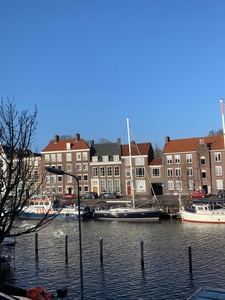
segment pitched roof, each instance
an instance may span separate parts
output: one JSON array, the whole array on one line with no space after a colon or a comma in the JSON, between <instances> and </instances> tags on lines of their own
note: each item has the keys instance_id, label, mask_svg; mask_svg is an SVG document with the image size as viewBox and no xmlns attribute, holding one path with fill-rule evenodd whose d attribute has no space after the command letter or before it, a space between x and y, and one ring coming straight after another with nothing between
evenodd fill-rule
<instances>
[{"instance_id":1,"label":"pitched roof","mask_svg":"<svg viewBox=\"0 0 225 300\"><path fill-rule=\"evenodd\" d=\"M67 148L67 143L70 143L71 147L70 150L82 150L89 149L88 145L87 144L84 139L80 139L77 141L74 139L67 139L63 140L58 140L57 142L54 140L50 141L50 142L42 152L63 151L68 151Z\"/></svg>"},{"instance_id":2,"label":"pitched roof","mask_svg":"<svg viewBox=\"0 0 225 300\"><path fill-rule=\"evenodd\" d=\"M141 143L135 144L137 143L131 143L131 154L132 156L143 155L148 155L151 148L151 143ZM122 145L122 156L129 156L129 146L128 144L126 145Z\"/></svg>"},{"instance_id":3,"label":"pitched roof","mask_svg":"<svg viewBox=\"0 0 225 300\"><path fill-rule=\"evenodd\" d=\"M158 165L162 165L162 158L155 158L151 161L150 165L152 166L155 165L153 166Z\"/></svg>"},{"instance_id":4,"label":"pitched roof","mask_svg":"<svg viewBox=\"0 0 225 300\"><path fill-rule=\"evenodd\" d=\"M101 143L99 144L95 144L91 146L91 156L97 156L100 158L102 158L102 156L109 156L109 159L110 161L113 160L113 155L117 155L121 156L121 145L117 143Z\"/></svg>"},{"instance_id":5,"label":"pitched roof","mask_svg":"<svg viewBox=\"0 0 225 300\"><path fill-rule=\"evenodd\" d=\"M197 148L200 143L200 140L204 141L204 142L210 150L219 150L224 149L223 142L223 136L207 136L205 137L187 138L183 139L169 140L164 146L163 153L185 152L190 151L196 151Z\"/></svg>"}]
</instances>

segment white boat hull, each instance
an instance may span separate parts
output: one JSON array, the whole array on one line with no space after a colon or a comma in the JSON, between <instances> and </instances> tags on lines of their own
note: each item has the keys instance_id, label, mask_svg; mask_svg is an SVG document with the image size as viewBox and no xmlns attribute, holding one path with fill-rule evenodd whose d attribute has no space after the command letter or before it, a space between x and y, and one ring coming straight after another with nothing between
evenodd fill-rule
<instances>
[{"instance_id":1,"label":"white boat hull","mask_svg":"<svg viewBox=\"0 0 225 300\"><path fill-rule=\"evenodd\" d=\"M182 220L191 222L208 223L214 223L225 224L225 210L223 209L212 210L199 212L200 211L194 212L195 211L192 212L190 208L188 211L188 208L183 208L180 212L180 213Z\"/></svg>"}]
</instances>

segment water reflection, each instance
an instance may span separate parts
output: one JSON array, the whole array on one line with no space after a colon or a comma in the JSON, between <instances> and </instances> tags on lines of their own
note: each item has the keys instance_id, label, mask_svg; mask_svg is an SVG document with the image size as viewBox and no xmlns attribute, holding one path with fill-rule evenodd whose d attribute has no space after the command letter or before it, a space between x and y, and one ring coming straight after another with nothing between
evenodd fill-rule
<instances>
[{"instance_id":1,"label":"water reflection","mask_svg":"<svg viewBox=\"0 0 225 300\"><path fill-rule=\"evenodd\" d=\"M83 269L84 275L84 299L185 299L201 286L224 287L224 271L225 256L223 244L225 231L225 225L190 223L175 219L152 223L100 222L92 220L82 223ZM39 256L37 261L35 254L35 235L22 236L17 239L16 254L16 283L25 289L38 284L51 291L67 285L71 299L78 299L80 294L78 222L69 220L65 221L55 220L48 227L39 232ZM188 245L192 245L193 274L190 278L188 261ZM140 239L144 240L144 271L141 266ZM100 262L100 237L103 237L103 267ZM65 238L68 234L68 264L66 264L65 253ZM21 221L21 226L29 226L29 221Z\"/></svg>"}]
</instances>

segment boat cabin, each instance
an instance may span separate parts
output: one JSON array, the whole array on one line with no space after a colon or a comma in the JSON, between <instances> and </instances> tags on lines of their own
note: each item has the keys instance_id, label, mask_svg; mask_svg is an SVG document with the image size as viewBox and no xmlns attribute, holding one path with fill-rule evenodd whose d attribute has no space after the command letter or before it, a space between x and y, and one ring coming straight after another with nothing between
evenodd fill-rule
<instances>
[{"instance_id":1,"label":"boat cabin","mask_svg":"<svg viewBox=\"0 0 225 300\"><path fill-rule=\"evenodd\" d=\"M194 204L190 207L186 207L185 211L186 210L188 212L194 212L192 213L196 212L211 211L212 209L210 205L208 204Z\"/></svg>"}]
</instances>

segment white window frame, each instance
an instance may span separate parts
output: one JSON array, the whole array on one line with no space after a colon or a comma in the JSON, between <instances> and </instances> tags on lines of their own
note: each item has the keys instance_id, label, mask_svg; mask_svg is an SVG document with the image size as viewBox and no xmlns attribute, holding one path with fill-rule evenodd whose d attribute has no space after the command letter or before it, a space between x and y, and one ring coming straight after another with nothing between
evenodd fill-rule
<instances>
[{"instance_id":1,"label":"white window frame","mask_svg":"<svg viewBox=\"0 0 225 300\"><path fill-rule=\"evenodd\" d=\"M218 176L222 176L222 166L215 166L215 175Z\"/></svg>"},{"instance_id":2,"label":"white window frame","mask_svg":"<svg viewBox=\"0 0 225 300\"><path fill-rule=\"evenodd\" d=\"M186 154L186 163L189 163L187 164L192 163L192 154Z\"/></svg>"},{"instance_id":3,"label":"white window frame","mask_svg":"<svg viewBox=\"0 0 225 300\"><path fill-rule=\"evenodd\" d=\"M142 157L136 157L135 160L135 165L144 165L144 158Z\"/></svg>"},{"instance_id":4,"label":"white window frame","mask_svg":"<svg viewBox=\"0 0 225 300\"><path fill-rule=\"evenodd\" d=\"M167 164L172 164L173 163L172 156L173 155L168 155L166 156Z\"/></svg>"},{"instance_id":5,"label":"white window frame","mask_svg":"<svg viewBox=\"0 0 225 300\"><path fill-rule=\"evenodd\" d=\"M173 177L173 168L167 168L167 177Z\"/></svg>"},{"instance_id":6,"label":"white window frame","mask_svg":"<svg viewBox=\"0 0 225 300\"><path fill-rule=\"evenodd\" d=\"M221 180L216 180L216 189L219 190L223 190L223 180L219 179Z\"/></svg>"},{"instance_id":7,"label":"white window frame","mask_svg":"<svg viewBox=\"0 0 225 300\"><path fill-rule=\"evenodd\" d=\"M174 190L174 181L168 181L168 190Z\"/></svg>"},{"instance_id":8,"label":"white window frame","mask_svg":"<svg viewBox=\"0 0 225 300\"><path fill-rule=\"evenodd\" d=\"M180 156L181 155L175 155L174 158L175 164L180 164L181 163Z\"/></svg>"},{"instance_id":9,"label":"white window frame","mask_svg":"<svg viewBox=\"0 0 225 300\"><path fill-rule=\"evenodd\" d=\"M221 162L221 152L215 152L214 156L215 160L215 162Z\"/></svg>"}]
</instances>

